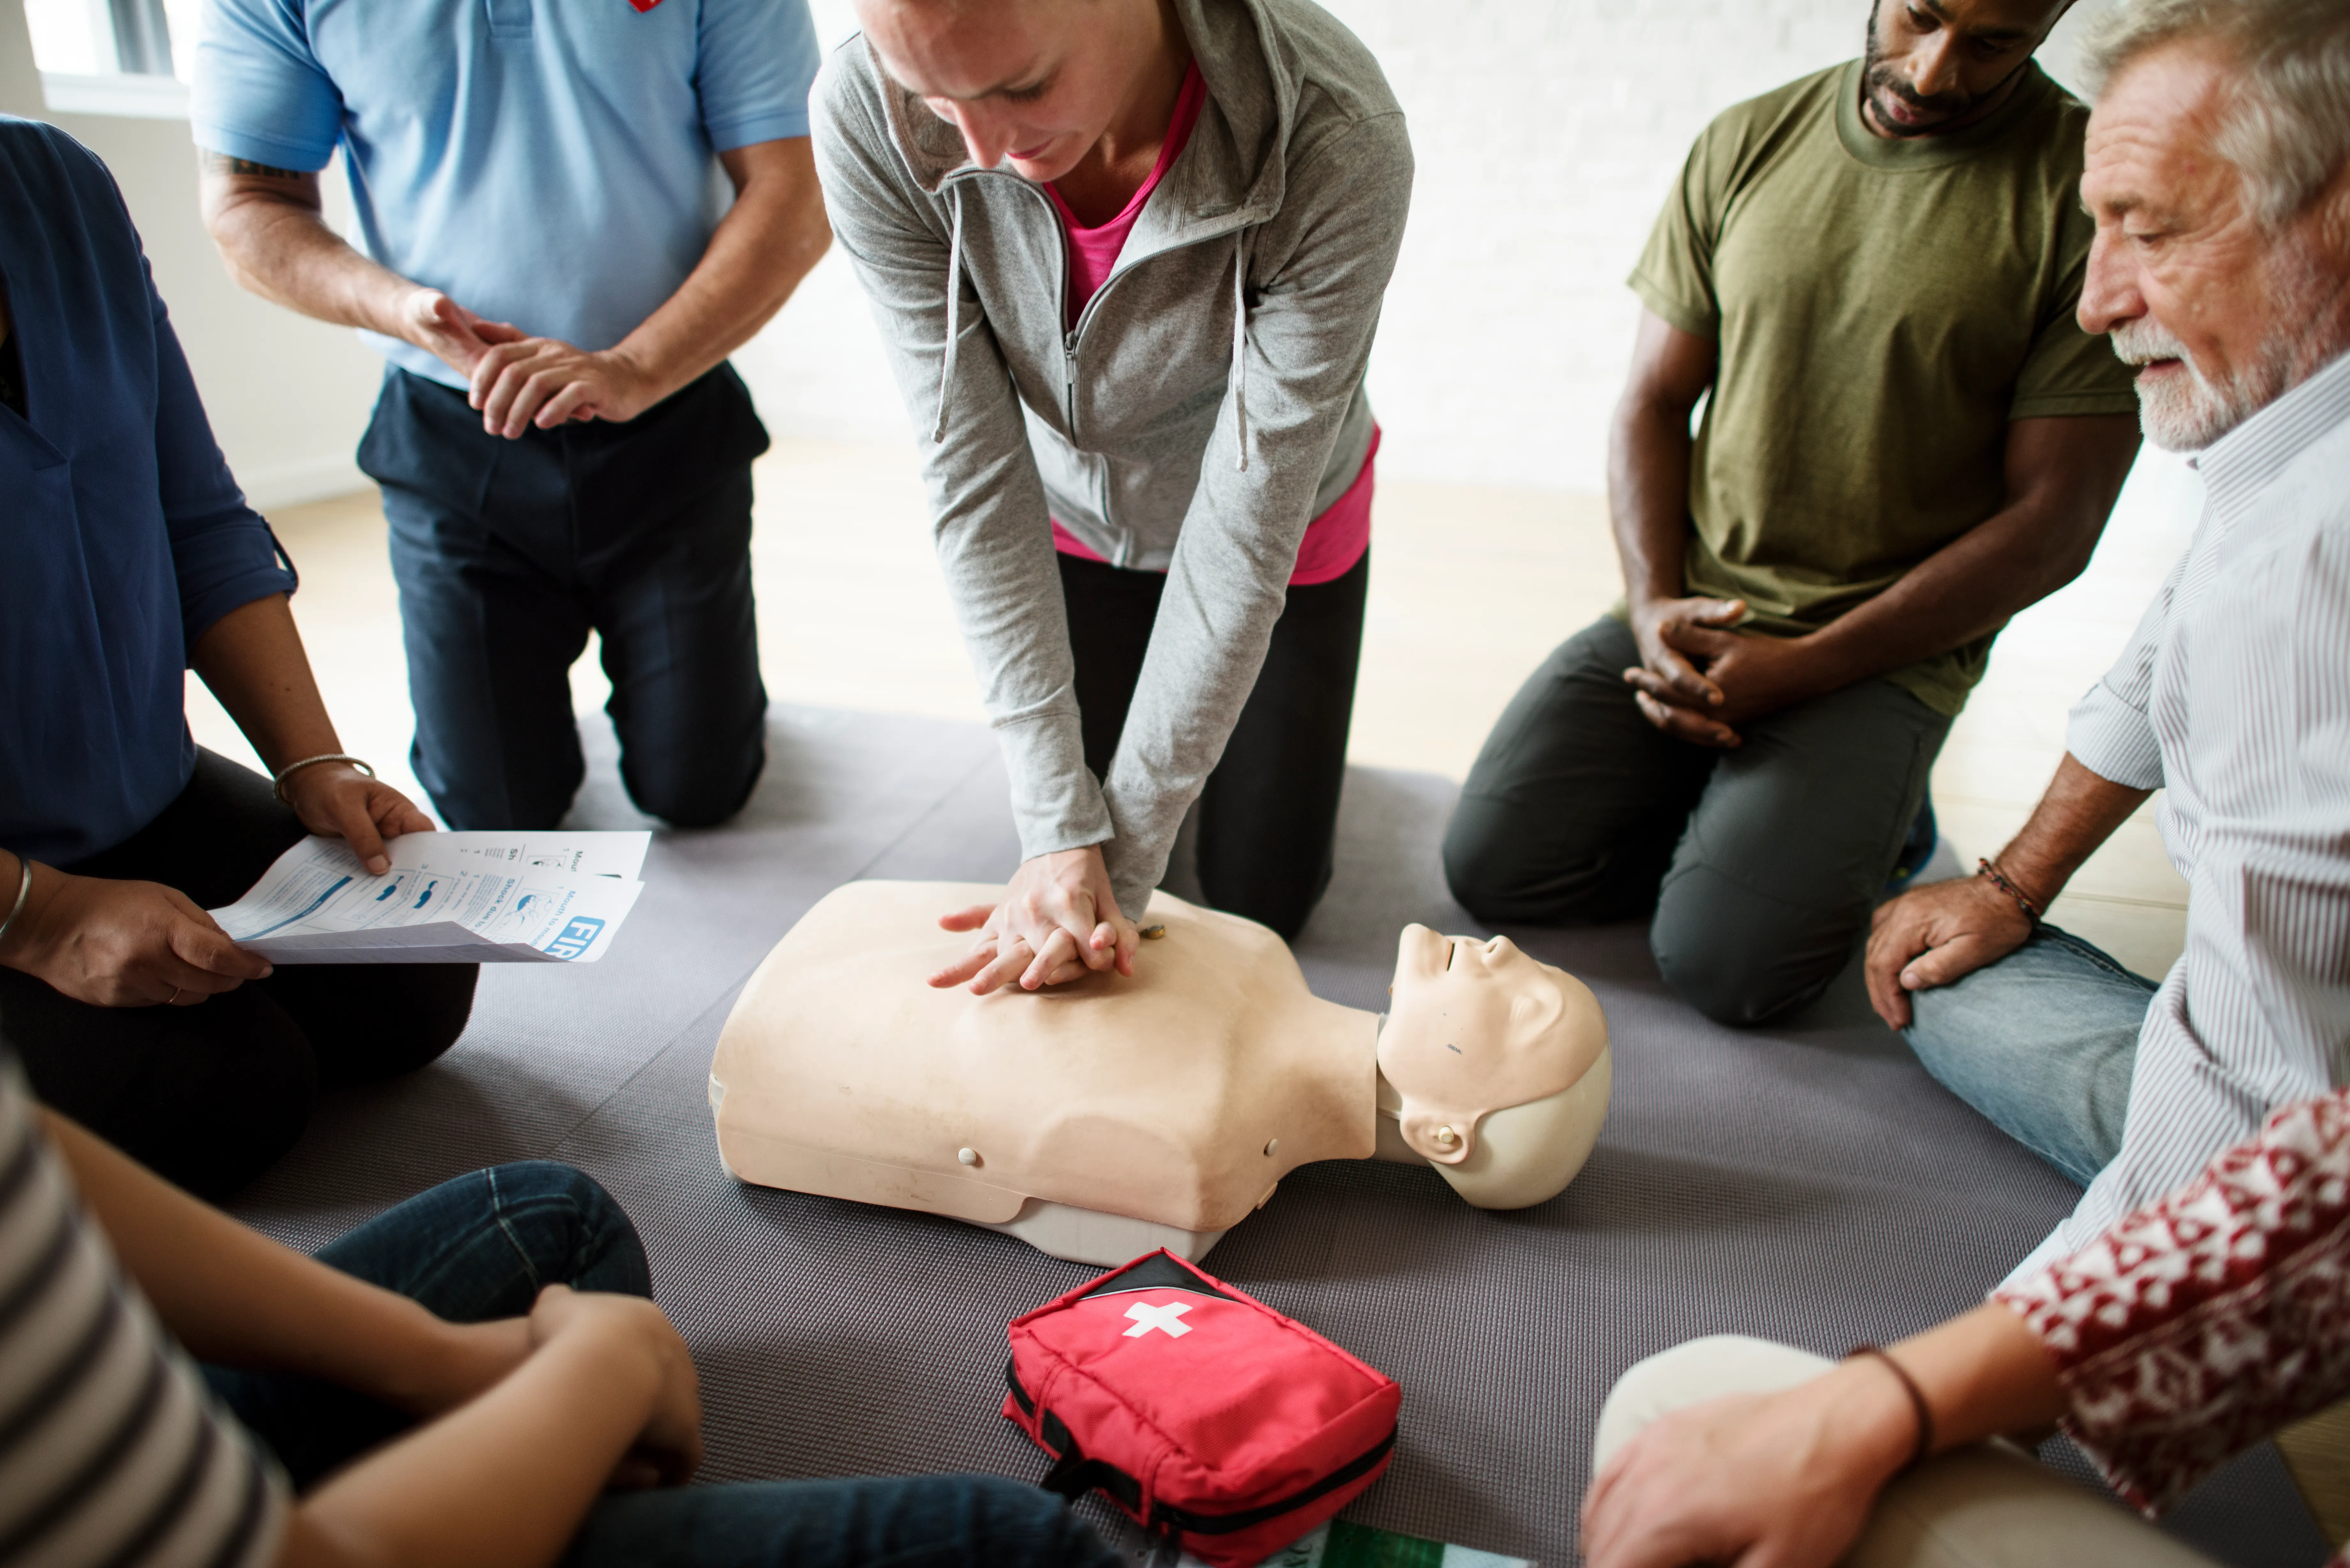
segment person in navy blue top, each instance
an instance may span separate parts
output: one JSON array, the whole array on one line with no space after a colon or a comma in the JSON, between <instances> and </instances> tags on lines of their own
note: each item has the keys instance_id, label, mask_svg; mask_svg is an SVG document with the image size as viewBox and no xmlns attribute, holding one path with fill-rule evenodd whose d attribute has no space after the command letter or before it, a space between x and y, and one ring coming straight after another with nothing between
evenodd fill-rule
<instances>
[{"instance_id":1,"label":"person in navy blue top","mask_svg":"<svg viewBox=\"0 0 2350 1568\"><path fill-rule=\"evenodd\" d=\"M123 201L100 160L55 127L0 115L0 492L6 566L0 577L0 1046L16 1050L40 1097L183 1185L213 1194L234 1188L276 1158L300 1132L318 1081L398 1074L432 1059L454 1042L471 1012L474 966L272 966L233 945L203 910L234 901L306 831L343 836L371 867L385 864L383 839L433 826L407 798L343 755L286 604L296 580L267 525L245 503L219 451ZM197 671L277 777L273 781L194 745L183 714L185 670Z\"/></svg>"}]
</instances>

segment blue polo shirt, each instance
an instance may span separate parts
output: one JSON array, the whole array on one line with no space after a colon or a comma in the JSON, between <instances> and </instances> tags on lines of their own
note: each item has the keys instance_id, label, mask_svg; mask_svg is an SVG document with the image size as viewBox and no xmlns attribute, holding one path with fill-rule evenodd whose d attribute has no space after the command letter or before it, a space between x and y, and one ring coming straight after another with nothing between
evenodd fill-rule
<instances>
[{"instance_id":1,"label":"blue polo shirt","mask_svg":"<svg viewBox=\"0 0 2350 1568\"><path fill-rule=\"evenodd\" d=\"M701 259L725 201L714 152L809 133L807 96L820 57L805 0L206 0L191 115L199 147L301 172L322 170L338 143L344 147L363 246L373 258L484 317L597 351L615 345L670 297ZM394 364L455 387L464 380L433 355L399 340L362 335Z\"/></svg>"},{"instance_id":2,"label":"blue polo shirt","mask_svg":"<svg viewBox=\"0 0 2350 1568\"><path fill-rule=\"evenodd\" d=\"M195 755L183 714L186 650L231 609L295 587L266 524L245 504L218 449L124 203L101 161L59 129L0 115L0 264L23 371L25 416L0 403L0 846L53 864L67 864L118 844L157 816L186 785Z\"/></svg>"}]
</instances>

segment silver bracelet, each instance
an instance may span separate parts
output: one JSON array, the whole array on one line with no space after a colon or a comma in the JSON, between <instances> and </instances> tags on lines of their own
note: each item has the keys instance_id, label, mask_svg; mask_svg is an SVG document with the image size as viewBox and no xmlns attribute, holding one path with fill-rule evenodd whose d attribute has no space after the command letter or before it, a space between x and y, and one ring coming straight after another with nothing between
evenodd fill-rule
<instances>
[{"instance_id":1,"label":"silver bracelet","mask_svg":"<svg viewBox=\"0 0 2350 1568\"><path fill-rule=\"evenodd\" d=\"M0 921L0 940L4 940L26 903L32 881L32 863L28 857L19 854L17 857L20 864L20 882L15 901L5 919Z\"/></svg>"},{"instance_id":2,"label":"silver bracelet","mask_svg":"<svg viewBox=\"0 0 2350 1568\"><path fill-rule=\"evenodd\" d=\"M288 804L284 793L285 781L297 771L317 763L335 762L347 763L359 769L370 779L377 777L376 772L370 764L358 757L345 753L327 753L309 757L292 763L277 772L273 779L273 794L281 804Z\"/></svg>"}]
</instances>

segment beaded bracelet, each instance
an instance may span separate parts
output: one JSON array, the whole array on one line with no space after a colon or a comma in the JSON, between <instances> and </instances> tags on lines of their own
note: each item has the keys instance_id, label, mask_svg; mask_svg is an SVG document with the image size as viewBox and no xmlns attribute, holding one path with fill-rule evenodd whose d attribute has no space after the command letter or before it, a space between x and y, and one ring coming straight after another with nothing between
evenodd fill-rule
<instances>
[{"instance_id":1,"label":"beaded bracelet","mask_svg":"<svg viewBox=\"0 0 2350 1568\"><path fill-rule=\"evenodd\" d=\"M1982 857L1978 863L1978 876L1987 878L1992 885L2009 896L2025 915L2035 929L2041 921L2041 911L2038 906L2000 870L1993 861Z\"/></svg>"},{"instance_id":2,"label":"beaded bracelet","mask_svg":"<svg viewBox=\"0 0 2350 1568\"><path fill-rule=\"evenodd\" d=\"M1866 1356L1877 1361L1892 1372L1907 1394L1915 1413L1917 1431L1915 1443L1910 1456L1902 1468L1905 1472L1917 1467L1931 1455L1937 1438L1930 1409L1921 1390L1912 1376L1883 1348L1871 1343L1856 1346L1846 1355L1846 1361Z\"/></svg>"}]
</instances>

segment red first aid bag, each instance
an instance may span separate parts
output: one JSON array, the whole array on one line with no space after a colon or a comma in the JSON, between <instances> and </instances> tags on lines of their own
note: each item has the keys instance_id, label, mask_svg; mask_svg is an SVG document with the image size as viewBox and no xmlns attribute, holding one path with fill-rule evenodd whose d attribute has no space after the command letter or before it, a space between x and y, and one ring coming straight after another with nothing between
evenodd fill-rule
<instances>
[{"instance_id":1,"label":"red first aid bag","mask_svg":"<svg viewBox=\"0 0 2350 1568\"><path fill-rule=\"evenodd\" d=\"M1081 1286L1010 1324L1009 1393L1002 1411L1055 1459L1042 1484L1073 1500L1096 1488L1144 1526L1217 1568L1255 1564L1330 1518L1385 1471L1395 1440L1401 1393L1396 1383L1318 1334L1161 1250Z\"/></svg>"}]
</instances>

